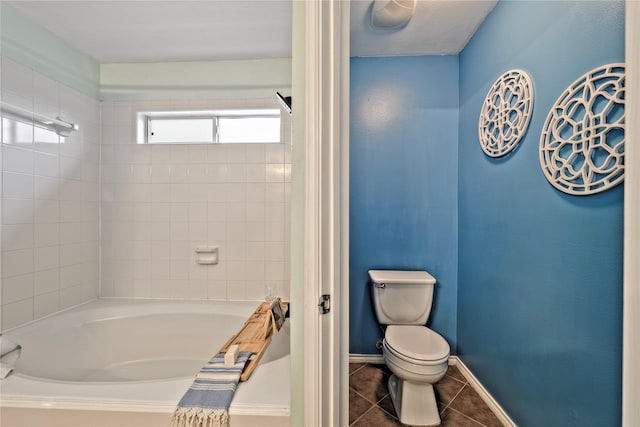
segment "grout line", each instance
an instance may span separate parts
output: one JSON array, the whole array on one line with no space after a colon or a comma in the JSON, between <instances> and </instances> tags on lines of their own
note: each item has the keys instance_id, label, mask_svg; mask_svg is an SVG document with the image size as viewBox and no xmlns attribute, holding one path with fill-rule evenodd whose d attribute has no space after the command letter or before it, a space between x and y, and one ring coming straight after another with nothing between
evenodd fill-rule
<instances>
[{"instance_id":1,"label":"grout line","mask_svg":"<svg viewBox=\"0 0 640 427\"><path fill-rule=\"evenodd\" d=\"M364 412L349 425L352 426L356 423L362 418L376 406L378 405L373 404L369 409Z\"/></svg>"},{"instance_id":2,"label":"grout line","mask_svg":"<svg viewBox=\"0 0 640 427\"><path fill-rule=\"evenodd\" d=\"M388 396L390 396L390 394L388 391L386 394L375 403L375 405L380 405L378 404Z\"/></svg>"},{"instance_id":3,"label":"grout line","mask_svg":"<svg viewBox=\"0 0 640 427\"><path fill-rule=\"evenodd\" d=\"M363 363L362 366L358 367L357 369L350 373L349 372L349 376L350 376L355 373L357 372L366 366L368 365L365 363Z\"/></svg>"},{"instance_id":4,"label":"grout line","mask_svg":"<svg viewBox=\"0 0 640 427\"><path fill-rule=\"evenodd\" d=\"M470 415L465 412L460 411L450 407L451 405L457 397L461 394L464 389L468 386L473 390L473 388L469 383L465 383L465 384L454 397L449 403L445 409L443 409L443 412L447 409L457 412L463 415L484 427L486 427L486 425L482 423ZM475 407L474 405L474 409L478 409Z\"/></svg>"},{"instance_id":5,"label":"grout line","mask_svg":"<svg viewBox=\"0 0 640 427\"><path fill-rule=\"evenodd\" d=\"M380 410L387 414L391 417L399 422L399 420L398 416L391 413L387 411L383 408L378 405L376 405Z\"/></svg>"},{"instance_id":6,"label":"grout line","mask_svg":"<svg viewBox=\"0 0 640 427\"><path fill-rule=\"evenodd\" d=\"M367 401L367 402L371 403L372 402L370 400L365 397L360 393L352 387L350 385L350 390L357 394L359 396ZM375 405L375 403L373 403L371 404Z\"/></svg>"},{"instance_id":7,"label":"grout line","mask_svg":"<svg viewBox=\"0 0 640 427\"><path fill-rule=\"evenodd\" d=\"M462 391L467 385L467 383L464 383L462 387L460 389L449 402L442 410L440 413L440 414L444 413L447 409L449 409L451 405L460 394ZM455 410L456 409L450 408L453 410ZM456 412L461 412L459 411L458 411Z\"/></svg>"},{"instance_id":8,"label":"grout line","mask_svg":"<svg viewBox=\"0 0 640 427\"><path fill-rule=\"evenodd\" d=\"M486 425L481 423L475 419L460 411L450 408L450 411L456 412L457 413L474 422L480 426L485 427L486 427Z\"/></svg>"}]
</instances>

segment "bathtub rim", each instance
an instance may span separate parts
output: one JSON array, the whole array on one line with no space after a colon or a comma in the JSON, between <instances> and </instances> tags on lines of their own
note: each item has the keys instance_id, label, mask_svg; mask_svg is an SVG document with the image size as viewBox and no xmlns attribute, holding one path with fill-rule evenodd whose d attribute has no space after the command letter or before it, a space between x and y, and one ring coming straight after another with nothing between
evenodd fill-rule
<instances>
[{"instance_id":1,"label":"bathtub rim","mask_svg":"<svg viewBox=\"0 0 640 427\"><path fill-rule=\"evenodd\" d=\"M87 398L83 392L102 388L107 390L106 395L117 389L144 391L145 387L157 386L168 389L179 390L180 397L186 391L193 381L193 376L176 378L117 382L76 382L51 380L17 373L13 373L0 383L0 408L43 409L157 413L173 413L179 398L164 399L155 397L148 399L138 399L132 398L124 399L105 396L100 393ZM167 298L115 298L109 297L91 300L4 331L3 335L17 329L37 327L36 324L56 316L67 315L74 310L81 311L91 304L98 305L102 299L106 306L97 308L109 308L110 305L125 302L126 305L164 303L175 305L182 303L193 303L204 306L211 304L240 303L244 305L258 304L262 301L232 300L171 299ZM289 384L288 393L289 398L285 404L257 403L234 399L229 410L229 415L244 416L267 416L290 417L290 353L282 357L268 362L269 368L284 370L286 379ZM239 384L236 396L250 395L248 382ZM75 395L57 395L51 392L41 393L61 386L65 393L71 393ZM267 370L256 369L251 379L267 376ZM111 318L119 318L122 316L112 316Z\"/></svg>"}]
</instances>

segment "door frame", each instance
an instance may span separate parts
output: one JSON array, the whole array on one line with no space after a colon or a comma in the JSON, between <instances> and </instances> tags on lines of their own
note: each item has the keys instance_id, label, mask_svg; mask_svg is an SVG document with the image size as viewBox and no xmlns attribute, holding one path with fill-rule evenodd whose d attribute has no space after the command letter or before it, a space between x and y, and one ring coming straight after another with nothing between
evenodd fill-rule
<instances>
[{"instance_id":1,"label":"door frame","mask_svg":"<svg viewBox=\"0 0 640 427\"><path fill-rule=\"evenodd\" d=\"M626 23L625 47L626 79L625 163L624 252L623 333L623 359L622 426L631 427L640 425L640 352L640 178L640 32L640 2L627 0L625 17Z\"/></svg>"},{"instance_id":2,"label":"door frame","mask_svg":"<svg viewBox=\"0 0 640 427\"><path fill-rule=\"evenodd\" d=\"M348 425L348 326L349 288L348 284L349 224L349 66L350 28L348 0L330 1L293 1L293 62L292 85L293 105L292 126L293 132L292 181L292 230L292 406L291 425L327 427ZM321 294L331 294L331 311L324 315L319 314L318 301Z\"/></svg>"}]
</instances>

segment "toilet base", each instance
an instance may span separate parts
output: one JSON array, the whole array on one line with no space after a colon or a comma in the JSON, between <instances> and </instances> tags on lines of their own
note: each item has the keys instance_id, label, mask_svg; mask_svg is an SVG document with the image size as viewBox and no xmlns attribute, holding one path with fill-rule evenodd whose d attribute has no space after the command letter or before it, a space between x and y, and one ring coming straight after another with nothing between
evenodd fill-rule
<instances>
[{"instance_id":1,"label":"toilet base","mask_svg":"<svg viewBox=\"0 0 640 427\"><path fill-rule=\"evenodd\" d=\"M439 414L432 383L414 383L403 380L394 375L389 378L388 386L392 401L396 412L401 423L410 425L433 426L441 425L441 420Z\"/></svg>"}]
</instances>

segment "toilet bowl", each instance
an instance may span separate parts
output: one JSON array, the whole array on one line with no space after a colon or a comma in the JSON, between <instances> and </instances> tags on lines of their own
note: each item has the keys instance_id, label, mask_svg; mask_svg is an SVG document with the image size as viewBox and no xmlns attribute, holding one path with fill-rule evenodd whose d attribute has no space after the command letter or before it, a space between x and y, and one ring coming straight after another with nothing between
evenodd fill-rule
<instances>
[{"instance_id":1,"label":"toilet bowl","mask_svg":"<svg viewBox=\"0 0 640 427\"><path fill-rule=\"evenodd\" d=\"M391 325L387 327L383 344L383 356L385 363L393 374L388 382L389 390L395 409L402 423L412 425L440 425L440 418L432 385L443 378L448 368L449 346L445 339L433 331L423 326Z\"/></svg>"}]
</instances>

